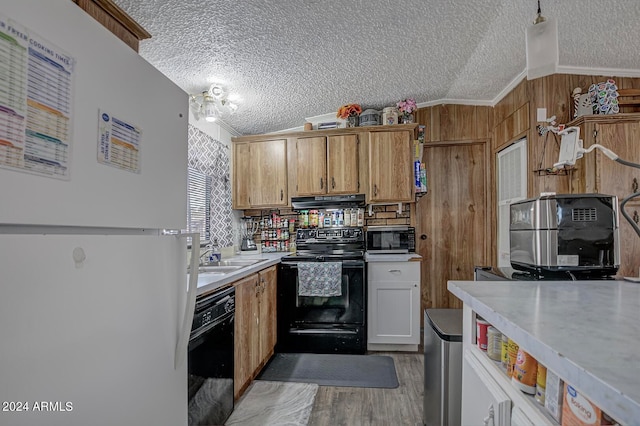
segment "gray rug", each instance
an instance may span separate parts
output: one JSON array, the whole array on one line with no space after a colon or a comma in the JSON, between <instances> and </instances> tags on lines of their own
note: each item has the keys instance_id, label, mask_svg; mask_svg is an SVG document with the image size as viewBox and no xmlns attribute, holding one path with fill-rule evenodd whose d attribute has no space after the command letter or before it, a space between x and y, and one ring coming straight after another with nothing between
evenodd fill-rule
<instances>
[{"instance_id":1,"label":"gray rug","mask_svg":"<svg viewBox=\"0 0 640 426\"><path fill-rule=\"evenodd\" d=\"M303 426L308 424L317 391L319 385L307 383L292 383L261 381L254 381L237 403L233 412L225 424L227 426L235 425L250 426L280 425L293 426Z\"/></svg>"},{"instance_id":2,"label":"gray rug","mask_svg":"<svg viewBox=\"0 0 640 426\"><path fill-rule=\"evenodd\" d=\"M277 353L260 375L257 380L281 381L290 382L313 383L324 386L385 388L395 388L399 386L393 359L388 356L362 355L316 354L296 353Z\"/></svg>"}]
</instances>

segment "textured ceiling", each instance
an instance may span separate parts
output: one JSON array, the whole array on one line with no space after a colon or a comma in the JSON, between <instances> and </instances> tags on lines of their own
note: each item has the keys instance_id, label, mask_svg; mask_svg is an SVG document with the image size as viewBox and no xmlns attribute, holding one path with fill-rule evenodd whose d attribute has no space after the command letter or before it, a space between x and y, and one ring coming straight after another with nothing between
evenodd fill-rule
<instances>
[{"instance_id":1,"label":"textured ceiling","mask_svg":"<svg viewBox=\"0 0 640 426\"><path fill-rule=\"evenodd\" d=\"M533 22L536 9L536 0L350 0L247 0L243 1L201 0L114 0L120 7L153 35L140 43L140 54L188 93L200 93L214 82L220 82L240 98L238 111L223 121L241 134L258 134L301 126L307 118L336 111L341 104L356 102L367 108L381 109L409 96L419 103L449 102L490 104L525 68L525 28ZM640 0L542 0L542 15L558 19L560 66L568 70L590 68L601 72L606 69L616 70L618 75L640 75Z\"/></svg>"}]
</instances>

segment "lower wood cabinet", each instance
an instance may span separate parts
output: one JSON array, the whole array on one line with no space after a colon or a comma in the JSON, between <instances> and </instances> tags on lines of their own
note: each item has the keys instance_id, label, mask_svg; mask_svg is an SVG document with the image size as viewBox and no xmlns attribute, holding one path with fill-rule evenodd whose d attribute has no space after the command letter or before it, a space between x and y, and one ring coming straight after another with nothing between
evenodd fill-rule
<instances>
[{"instance_id":1,"label":"lower wood cabinet","mask_svg":"<svg viewBox=\"0 0 640 426\"><path fill-rule=\"evenodd\" d=\"M420 261L405 261L403 262L368 262L368 281L367 346L368 350L392 350L417 351L420 340Z\"/></svg>"},{"instance_id":2,"label":"lower wood cabinet","mask_svg":"<svg viewBox=\"0 0 640 426\"><path fill-rule=\"evenodd\" d=\"M234 397L238 399L273 354L276 341L276 298L277 292L276 283L277 277L276 266L272 266L235 282L236 294L234 364Z\"/></svg>"}]
</instances>

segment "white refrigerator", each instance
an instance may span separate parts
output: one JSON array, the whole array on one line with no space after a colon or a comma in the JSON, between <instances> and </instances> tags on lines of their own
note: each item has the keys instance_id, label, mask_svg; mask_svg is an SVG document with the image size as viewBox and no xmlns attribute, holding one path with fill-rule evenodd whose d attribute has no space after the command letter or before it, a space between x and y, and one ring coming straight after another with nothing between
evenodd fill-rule
<instances>
[{"instance_id":1,"label":"white refrigerator","mask_svg":"<svg viewBox=\"0 0 640 426\"><path fill-rule=\"evenodd\" d=\"M165 231L186 228L186 202L188 95L69 0L0 0L0 56L0 107L0 151L0 365L0 425L187 425L187 348L196 289L187 282L187 243L184 236ZM26 155L30 145L20 140L20 134L6 135L24 119L53 120L68 130L67 139L61 142L32 132L28 135L65 148L65 157L54 167L65 175L61 178L9 165L9 154ZM136 146L126 145L136 165L99 161L104 113L136 126ZM19 88L20 61L32 72L47 75L59 59L70 67L51 78L56 85L66 78L66 95L37 79L38 90ZM53 108L41 105L56 97L66 99L67 114L53 114ZM15 52L18 66L7 72L7 59ZM16 123L7 125L9 113ZM7 101L7 90L14 97Z\"/></svg>"}]
</instances>

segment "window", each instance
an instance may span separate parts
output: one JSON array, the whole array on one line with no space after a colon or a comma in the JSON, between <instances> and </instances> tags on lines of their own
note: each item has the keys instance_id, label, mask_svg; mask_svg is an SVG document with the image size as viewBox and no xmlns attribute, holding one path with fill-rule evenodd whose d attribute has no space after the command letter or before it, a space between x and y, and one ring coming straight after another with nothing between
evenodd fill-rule
<instances>
[{"instance_id":1,"label":"window","mask_svg":"<svg viewBox=\"0 0 640 426\"><path fill-rule=\"evenodd\" d=\"M208 242L211 236L210 230L211 194L211 186L212 178L192 168L188 168L188 187L187 210L187 228L188 232L199 232L201 237L201 241Z\"/></svg>"},{"instance_id":2,"label":"window","mask_svg":"<svg viewBox=\"0 0 640 426\"><path fill-rule=\"evenodd\" d=\"M193 126L189 124L188 147L188 215L187 219L188 228L194 232L200 232L202 245L216 239L220 247L228 247L233 245L233 215L231 205L230 163L229 147Z\"/></svg>"}]
</instances>

